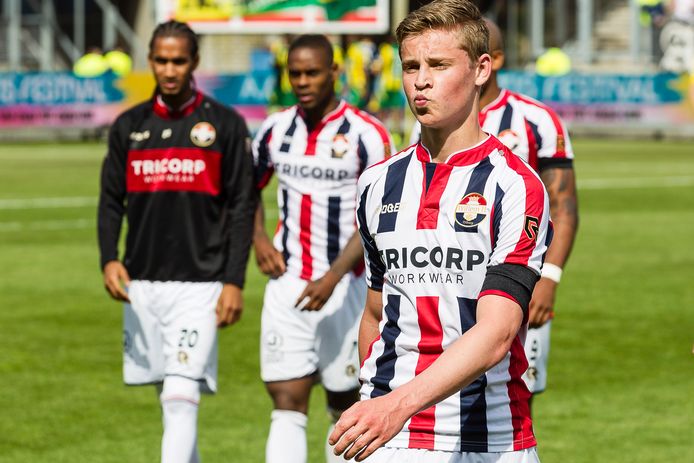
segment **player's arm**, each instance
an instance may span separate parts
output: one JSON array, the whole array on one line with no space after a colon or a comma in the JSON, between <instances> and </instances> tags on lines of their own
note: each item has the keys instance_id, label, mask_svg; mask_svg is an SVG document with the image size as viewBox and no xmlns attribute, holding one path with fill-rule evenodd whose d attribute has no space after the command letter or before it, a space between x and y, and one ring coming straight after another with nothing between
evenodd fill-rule
<instances>
[{"instance_id":1,"label":"player's arm","mask_svg":"<svg viewBox=\"0 0 694 463\"><path fill-rule=\"evenodd\" d=\"M360 364L363 364L371 345L380 334L379 328L379 324L381 320L383 307L382 300L382 292L368 288L365 307L360 323L358 339L358 343Z\"/></svg>"},{"instance_id":2,"label":"player's arm","mask_svg":"<svg viewBox=\"0 0 694 463\"><path fill-rule=\"evenodd\" d=\"M363 253L360 241L359 233L355 232L349 240L345 247L335 260L327 272L319 279L309 282L301 294L296 301L295 305L303 310L320 310L331 296L334 289L344 275L353 269L362 258Z\"/></svg>"},{"instance_id":3,"label":"player's arm","mask_svg":"<svg viewBox=\"0 0 694 463\"><path fill-rule=\"evenodd\" d=\"M227 144L227 150L223 158L223 185L226 190L225 209L227 217L226 224L230 229L227 234L227 253L223 281L223 288L217 304L217 322L220 327L235 323L240 319L243 309L242 291L253 232L253 220L257 197L253 176L253 161L248 145L249 135L244 122L239 117L231 127Z\"/></svg>"},{"instance_id":4,"label":"player's arm","mask_svg":"<svg viewBox=\"0 0 694 463\"><path fill-rule=\"evenodd\" d=\"M346 459L352 458L361 451L356 460L361 461L387 442L401 430L408 419L417 413L441 401L472 382L482 374L501 361L509 351L523 320L523 312L518 303L508 298L495 295L486 295L478 300L476 324L448 348L424 371L406 384L383 396L358 403L342 414L329 440L336 454L343 454Z\"/></svg>"},{"instance_id":5,"label":"player's arm","mask_svg":"<svg viewBox=\"0 0 694 463\"><path fill-rule=\"evenodd\" d=\"M126 289L130 282L130 278L124 265L119 261L118 252L118 245L125 208L126 188L125 184L126 166L126 152L127 134L124 128L125 123L123 116L114 123L109 133L107 153L102 164L100 190L98 208L98 238L100 254L100 261L103 274L103 281L106 290L113 299L124 301L129 301Z\"/></svg>"},{"instance_id":6,"label":"player's arm","mask_svg":"<svg viewBox=\"0 0 694 463\"><path fill-rule=\"evenodd\" d=\"M261 272L273 278L281 276L286 270L286 264L282 255L274 246L266 231L265 224L263 201L259 201L255 213L253 240L256 262Z\"/></svg>"},{"instance_id":7,"label":"player's arm","mask_svg":"<svg viewBox=\"0 0 694 463\"><path fill-rule=\"evenodd\" d=\"M563 164L548 166L540 170L540 176L548 192L550 204L550 212L554 228L554 236L546 254L541 278L535 288L529 309L529 327L538 327L549 321L552 316L557 289L562 271L568 259L576 236L579 219L578 214L575 174L570 160L565 160Z\"/></svg>"}]
</instances>

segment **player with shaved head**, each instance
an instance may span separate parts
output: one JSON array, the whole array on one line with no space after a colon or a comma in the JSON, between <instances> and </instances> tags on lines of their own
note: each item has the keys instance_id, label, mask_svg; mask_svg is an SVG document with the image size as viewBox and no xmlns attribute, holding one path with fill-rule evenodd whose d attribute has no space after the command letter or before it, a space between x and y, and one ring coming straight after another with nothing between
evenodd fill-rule
<instances>
[{"instance_id":1,"label":"player with shaved head","mask_svg":"<svg viewBox=\"0 0 694 463\"><path fill-rule=\"evenodd\" d=\"M264 188L273 174L278 177L277 201L279 212L279 222L272 240L266 235L263 208L259 205L256 217L254 244L258 266L270 279L264 293L261 329L261 375L274 406L266 449L266 462L271 463L304 463L307 458L306 433L308 402L312 386L320 381L326 390L329 413L334 420L358 399L357 326L366 295L361 248L354 221L357 179L367 166L383 160L392 152L392 140L380 121L336 98L334 87L338 72L331 44L324 35L301 35L291 42L288 53L288 75L298 105L272 115L262 125L253 143L258 188ZM326 454L329 461L336 458L329 447Z\"/></svg>"}]
</instances>

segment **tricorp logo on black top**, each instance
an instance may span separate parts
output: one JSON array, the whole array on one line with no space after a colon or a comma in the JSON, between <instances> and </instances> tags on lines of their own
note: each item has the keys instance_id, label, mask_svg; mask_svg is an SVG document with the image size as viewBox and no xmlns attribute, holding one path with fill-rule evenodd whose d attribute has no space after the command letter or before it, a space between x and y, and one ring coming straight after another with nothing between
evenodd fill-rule
<instances>
[{"instance_id":1,"label":"tricorp logo on black top","mask_svg":"<svg viewBox=\"0 0 694 463\"><path fill-rule=\"evenodd\" d=\"M460 203L456 206L455 213L455 222L460 226L466 228L474 227L483 221L487 215L487 201L480 193L469 193L461 199Z\"/></svg>"}]
</instances>

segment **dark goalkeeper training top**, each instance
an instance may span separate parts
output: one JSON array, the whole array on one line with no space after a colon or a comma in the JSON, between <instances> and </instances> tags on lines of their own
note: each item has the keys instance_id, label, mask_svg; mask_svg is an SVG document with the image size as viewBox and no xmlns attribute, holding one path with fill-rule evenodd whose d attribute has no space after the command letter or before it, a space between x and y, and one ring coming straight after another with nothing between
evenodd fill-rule
<instances>
[{"instance_id":1,"label":"dark goalkeeper training top","mask_svg":"<svg viewBox=\"0 0 694 463\"><path fill-rule=\"evenodd\" d=\"M102 270L107 262L118 259L118 243L123 215L127 216L128 227L124 263L132 279L159 281L218 281L243 286L252 232L256 199L248 132L244 120L235 112L199 92L177 112L168 108L158 95L120 115L110 130L108 152L103 162L98 213L98 231Z\"/></svg>"}]
</instances>

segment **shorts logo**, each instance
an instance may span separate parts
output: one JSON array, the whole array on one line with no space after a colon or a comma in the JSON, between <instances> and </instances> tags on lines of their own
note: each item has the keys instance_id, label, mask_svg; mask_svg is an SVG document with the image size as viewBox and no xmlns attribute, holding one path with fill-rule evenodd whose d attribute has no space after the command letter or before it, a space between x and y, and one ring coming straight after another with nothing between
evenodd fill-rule
<instances>
[{"instance_id":1,"label":"shorts logo","mask_svg":"<svg viewBox=\"0 0 694 463\"><path fill-rule=\"evenodd\" d=\"M215 141L216 137L216 130L210 123L206 122L199 122L191 129L190 136L191 140L196 146L203 147L207 147L211 145Z\"/></svg>"},{"instance_id":2,"label":"shorts logo","mask_svg":"<svg viewBox=\"0 0 694 463\"><path fill-rule=\"evenodd\" d=\"M338 134L334 137L333 142L332 153L332 157L340 159L346 154L350 147L348 140L344 134Z\"/></svg>"},{"instance_id":3,"label":"shorts logo","mask_svg":"<svg viewBox=\"0 0 694 463\"><path fill-rule=\"evenodd\" d=\"M179 363L182 364L188 364L188 354L184 351L179 351L178 354L177 358Z\"/></svg>"},{"instance_id":4,"label":"shorts logo","mask_svg":"<svg viewBox=\"0 0 694 463\"><path fill-rule=\"evenodd\" d=\"M483 221L487 215L487 201L480 193L469 193L461 199L460 203L456 206L455 213L455 223L462 227L467 228L474 227Z\"/></svg>"},{"instance_id":5,"label":"shorts logo","mask_svg":"<svg viewBox=\"0 0 694 463\"><path fill-rule=\"evenodd\" d=\"M348 365L345 370L346 375L349 377L355 377L357 374L357 368L353 365Z\"/></svg>"},{"instance_id":6,"label":"shorts logo","mask_svg":"<svg viewBox=\"0 0 694 463\"><path fill-rule=\"evenodd\" d=\"M497 138L507 147L512 151L516 149L519 145L520 140L518 136L514 131L510 129L506 129L499 133Z\"/></svg>"}]
</instances>

